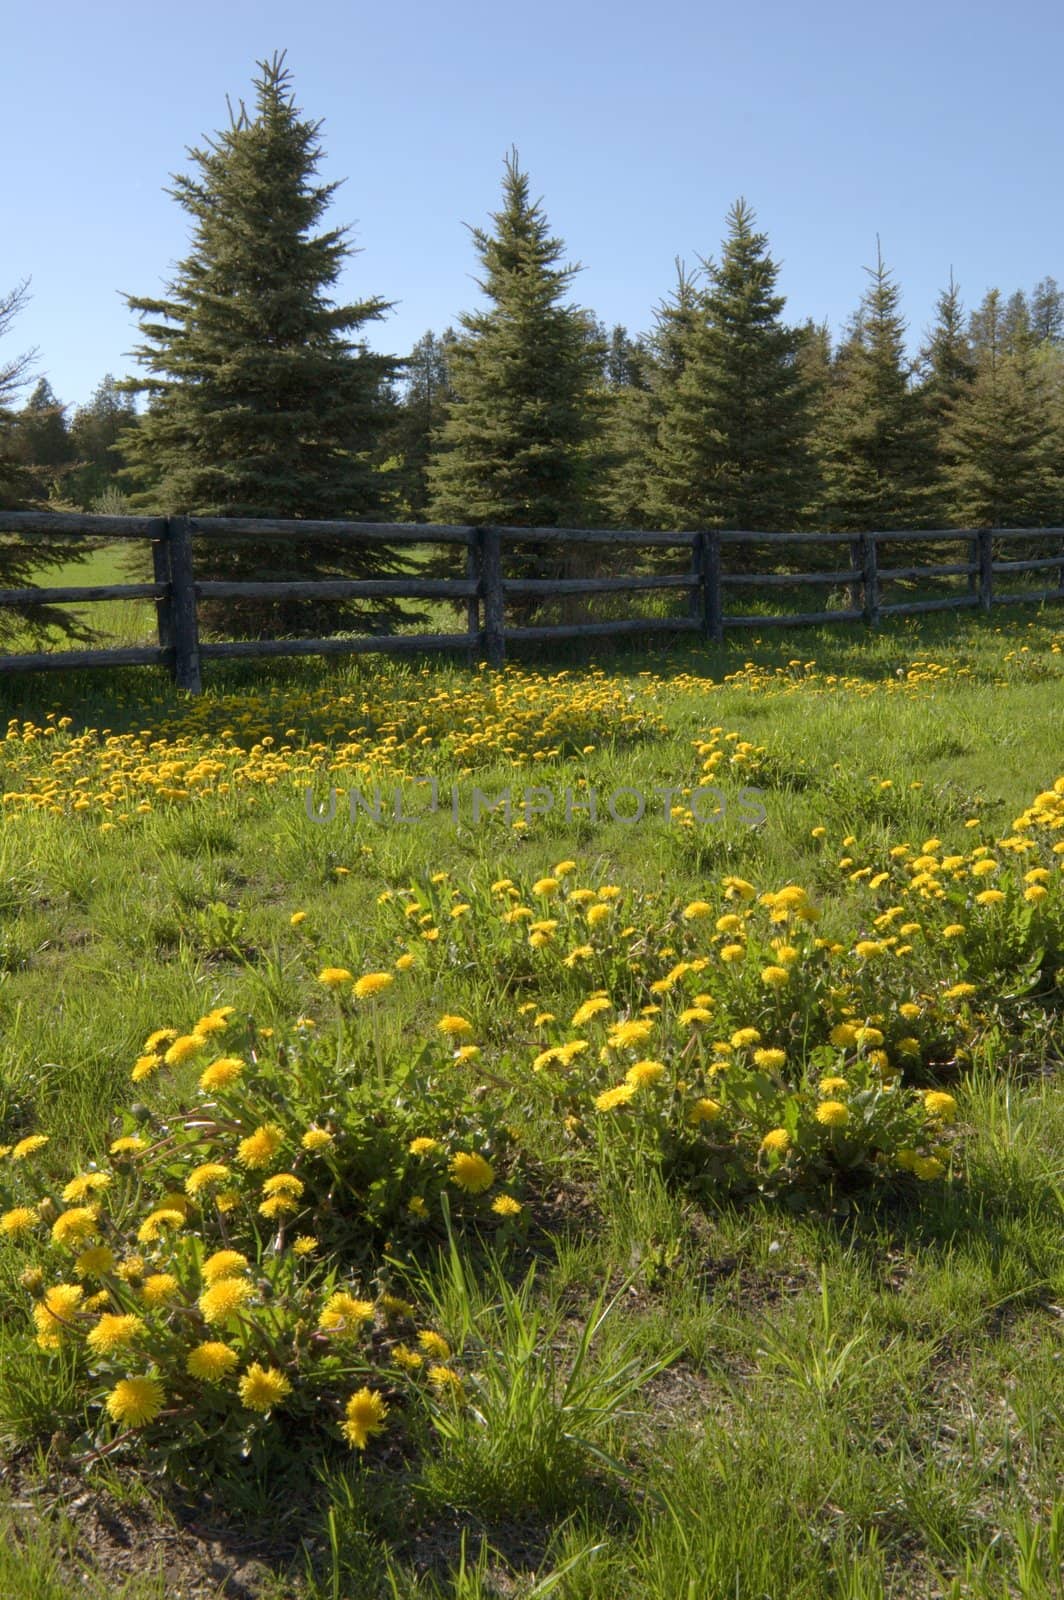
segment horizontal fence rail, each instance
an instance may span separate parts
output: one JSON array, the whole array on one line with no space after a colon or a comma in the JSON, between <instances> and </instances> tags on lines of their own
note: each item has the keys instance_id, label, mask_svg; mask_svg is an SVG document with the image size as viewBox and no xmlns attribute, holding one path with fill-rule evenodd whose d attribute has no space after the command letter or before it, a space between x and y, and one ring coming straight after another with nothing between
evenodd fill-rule
<instances>
[{"instance_id":1,"label":"horizontal fence rail","mask_svg":"<svg viewBox=\"0 0 1064 1600\"><path fill-rule=\"evenodd\" d=\"M801 626L830 622L878 622L881 618L1014 603L1064 602L1064 528L883 530L866 533L606 530L201 517L123 517L36 512L0 512L0 548L14 539L27 545L61 536L95 543L122 540L149 543L154 582L0 589L0 607L28 611L48 605L126 600L155 601L158 645L0 655L0 672L131 665L165 665L180 688L201 692L203 660L462 650L498 667L505 659L507 645L648 633L699 634L719 643L728 629ZM465 605L466 629L461 632L199 642L198 601L230 599L437 599ZM194 543L311 540L319 537L348 544L457 546L465 550L465 577L234 581L196 579ZM505 576L505 556L527 546L606 549L622 553L641 549L691 551L688 572L551 578ZM667 591L686 592L688 615L508 626L506 602ZM724 612L724 595L735 590L770 593L793 586L845 590L848 606L774 615ZM737 547L760 553L788 547L847 547L849 566L785 572L725 571L728 554ZM882 601L885 584L967 578L967 587L937 598ZM942 560L924 565L882 565L878 550L901 543L945 546ZM1056 587L1003 594L994 578L1036 572L1057 575ZM1053 554L1009 560L995 553L1018 541L1055 541ZM947 547L965 545L965 561Z\"/></svg>"}]
</instances>

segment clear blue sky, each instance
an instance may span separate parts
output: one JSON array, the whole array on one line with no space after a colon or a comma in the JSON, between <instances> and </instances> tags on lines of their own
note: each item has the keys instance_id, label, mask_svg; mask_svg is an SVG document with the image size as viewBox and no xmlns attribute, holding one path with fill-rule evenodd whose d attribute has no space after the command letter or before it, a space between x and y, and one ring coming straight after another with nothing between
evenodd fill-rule
<instances>
[{"instance_id":1,"label":"clear blue sky","mask_svg":"<svg viewBox=\"0 0 1064 1600\"><path fill-rule=\"evenodd\" d=\"M373 6L326 0L302 8L272 0L186 0L181 4L58 1L41 7L7 5L3 22L4 134L0 159L0 289L30 276L32 300L6 341L4 355L38 345L38 365L64 402L83 402L105 372L128 373L137 330L118 292L158 294L188 243L186 213L163 192L170 173L187 169L185 149L226 124L226 95L250 98L255 60L286 48L298 105L325 124L323 178L344 178L333 218L355 224L356 255L341 287L346 298L380 294L398 305L369 341L400 355L430 326L438 331L478 301L468 223L483 225L498 202L504 154L513 143L570 258L584 265L571 296L606 320L644 331L674 280L674 259L715 253L729 203L744 194L770 239L790 320L825 319L838 332L859 301L880 233L885 259L899 279L912 344L918 343L952 267L969 308L994 284L1007 293L1049 274L1064 282L1061 85L1064 14L1058 0L1018 0L1007 9L985 0L900 0L892 7L842 0L641 3L582 0L450 0Z\"/></svg>"}]
</instances>

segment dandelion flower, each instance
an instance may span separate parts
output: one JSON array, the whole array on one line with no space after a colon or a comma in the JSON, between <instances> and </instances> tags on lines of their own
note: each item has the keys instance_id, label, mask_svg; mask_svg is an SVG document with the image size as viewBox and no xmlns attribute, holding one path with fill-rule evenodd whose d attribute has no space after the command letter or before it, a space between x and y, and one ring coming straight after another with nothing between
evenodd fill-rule
<instances>
[{"instance_id":1,"label":"dandelion flower","mask_svg":"<svg viewBox=\"0 0 1064 1600\"><path fill-rule=\"evenodd\" d=\"M731 1036L730 1043L734 1049L739 1049L760 1043L761 1037L760 1031L752 1027L747 1027L735 1031Z\"/></svg>"},{"instance_id":2,"label":"dandelion flower","mask_svg":"<svg viewBox=\"0 0 1064 1600\"><path fill-rule=\"evenodd\" d=\"M456 1402L461 1403L465 1398L465 1392L459 1375L453 1368L439 1363L428 1368L428 1378L432 1385L440 1392L449 1394Z\"/></svg>"},{"instance_id":3,"label":"dandelion flower","mask_svg":"<svg viewBox=\"0 0 1064 1600\"><path fill-rule=\"evenodd\" d=\"M191 1172L185 1182L185 1191L195 1199L203 1190L221 1185L227 1181L230 1175L229 1170L224 1164L211 1162L202 1164Z\"/></svg>"},{"instance_id":4,"label":"dandelion flower","mask_svg":"<svg viewBox=\"0 0 1064 1600\"><path fill-rule=\"evenodd\" d=\"M422 1136L413 1139L408 1146L408 1153L419 1157L427 1155L440 1148L440 1142L432 1137Z\"/></svg>"},{"instance_id":5,"label":"dandelion flower","mask_svg":"<svg viewBox=\"0 0 1064 1600\"><path fill-rule=\"evenodd\" d=\"M309 1153L317 1153L331 1146L335 1141L334 1136L329 1130L314 1127L309 1129L303 1134L300 1142L303 1149Z\"/></svg>"},{"instance_id":6,"label":"dandelion flower","mask_svg":"<svg viewBox=\"0 0 1064 1600\"><path fill-rule=\"evenodd\" d=\"M817 1106L815 1114L817 1122L828 1127L836 1127L843 1126L848 1122L850 1114L848 1107L842 1102L837 1100L826 1100Z\"/></svg>"},{"instance_id":7,"label":"dandelion flower","mask_svg":"<svg viewBox=\"0 0 1064 1600\"><path fill-rule=\"evenodd\" d=\"M782 1068L786 1061L786 1051L776 1048L760 1048L754 1051L753 1060L758 1067L767 1070L776 1070Z\"/></svg>"},{"instance_id":8,"label":"dandelion flower","mask_svg":"<svg viewBox=\"0 0 1064 1600\"><path fill-rule=\"evenodd\" d=\"M452 1038L464 1037L473 1033L473 1028L470 1022L461 1016L452 1014L445 1014L438 1022L437 1027L439 1031Z\"/></svg>"},{"instance_id":9,"label":"dandelion flower","mask_svg":"<svg viewBox=\"0 0 1064 1600\"><path fill-rule=\"evenodd\" d=\"M155 1073L163 1064L163 1056L153 1053L149 1053L140 1055L135 1062L131 1072L131 1080L135 1083L142 1082Z\"/></svg>"},{"instance_id":10,"label":"dandelion flower","mask_svg":"<svg viewBox=\"0 0 1064 1600\"><path fill-rule=\"evenodd\" d=\"M450 1360L451 1350L446 1340L438 1333L433 1330L425 1330L418 1334L418 1342L421 1348L428 1357L443 1361Z\"/></svg>"},{"instance_id":11,"label":"dandelion flower","mask_svg":"<svg viewBox=\"0 0 1064 1600\"><path fill-rule=\"evenodd\" d=\"M122 1136L113 1141L109 1148L109 1152L112 1156L135 1155L140 1153L147 1148L147 1141L137 1136Z\"/></svg>"},{"instance_id":12,"label":"dandelion flower","mask_svg":"<svg viewBox=\"0 0 1064 1600\"><path fill-rule=\"evenodd\" d=\"M925 1093L923 1099L925 1109L929 1115L943 1121L952 1121L956 1115L957 1103L953 1096L945 1092L932 1090Z\"/></svg>"},{"instance_id":13,"label":"dandelion flower","mask_svg":"<svg viewBox=\"0 0 1064 1600\"><path fill-rule=\"evenodd\" d=\"M353 991L355 997L360 999L372 997L387 990L395 982L393 973L383 972L368 973L354 982Z\"/></svg>"},{"instance_id":14,"label":"dandelion flower","mask_svg":"<svg viewBox=\"0 0 1064 1600\"><path fill-rule=\"evenodd\" d=\"M582 1027L596 1016L605 1011L612 1009L612 1002L607 998L601 996L590 998L579 1007L571 1018L571 1027Z\"/></svg>"},{"instance_id":15,"label":"dandelion flower","mask_svg":"<svg viewBox=\"0 0 1064 1600\"><path fill-rule=\"evenodd\" d=\"M491 1209L496 1214L503 1217L510 1217L518 1215L523 1209L522 1204L511 1195L501 1194L493 1201Z\"/></svg>"},{"instance_id":16,"label":"dandelion flower","mask_svg":"<svg viewBox=\"0 0 1064 1600\"><path fill-rule=\"evenodd\" d=\"M204 1320L210 1324L221 1323L236 1314L244 1303L253 1294L253 1287L247 1280L235 1278L221 1278L200 1295L197 1303Z\"/></svg>"},{"instance_id":17,"label":"dandelion flower","mask_svg":"<svg viewBox=\"0 0 1064 1600\"><path fill-rule=\"evenodd\" d=\"M16 1143L10 1150L10 1160L15 1161L21 1161L43 1148L49 1141L49 1136L34 1134L26 1137Z\"/></svg>"},{"instance_id":18,"label":"dandelion flower","mask_svg":"<svg viewBox=\"0 0 1064 1600\"><path fill-rule=\"evenodd\" d=\"M150 1274L145 1278L141 1287L141 1296L147 1306L154 1308L165 1304L175 1296L179 1287L178 1280L173 1274L163 1272Z\"/></svg>"},{"instance_id":19,"label":"dandelion flower","mask_svg":"<svg viewBox=\"0 0 1064 1600\"><path fill-rule=\"evenodd\" d=\"M37 1210L20 1205L0 1215L0 1235L14 1239L28 1233L39 1221Z\"/></svg>"},{"instance_id":20,"label":"dandelion flower","mask_svg":"<svg viewBox=\"0 0 1064 1600\"><path fill-rule=\"evenodd\" d=\"M636 1062L628 1071L625 1076L625 1082L637 1088L653 1085L661 1079L665 1072L665 1067L663 1063L651 1060L642 1060Z\"/></svg>"},{"instance_id":21,"label":"dandelion flower","mask_svg":"<svg viewBox=\"0 0 1064 1600\"><path fill-rule=\"evenodd\" d=\"M918 1178L925 1181L934 1179L941 1176L946 1170L943 1162L934 1157L916 1157L912 1164L912 1170Z\"/></svg>"},{"instance_id":22,"label":"dandelion flower","mask_svg":"<svg viewBox=\"0 0 1064 1600\"><path fill-rule=\"evenodd\" d=\"M702 1097L695 1100L688 1112L688 1120L692 1125L697 1126L704 1122L713 1121L719 1118L722 1112L722 1108L719 1102L707 1097Z\"/></svg>"},{"instance_id":23,"label":"dandelion flower","mask_svg":"<svg viewBox=\"0 0 1064 1600\"><path fill-rule=\"evenodd\" d=\"M150 1213L138 1230L137 1238L140 1243L145 1244L156 1242L167 1229L178 1229L184 1225L186 1218L184 1212L172 1206L158 1208Z\"/></svg>"},{"instance_id":24,"label":"dandelion flower","mask_svg":"<svg viewBox=\"0 0 1064 1600\"><path fill-rule=\"evenodd\" d=\"M206 1042L203 1036L196 1032L176 1038L168 1048L162 1058L166 1066L178 1066L190 1059L204 1048Z\"/></svg>"},{"instance_id":25,"label":"dandelion flower","mask_svg":"<svg viewBox=\"0 0 1064 1600\"><path fill-rule=\"evenodd\" d=\"M782 1154L788 1150L791 1144L791 1138L789 1132L783 1128L775 1128L767 1132L761 1140L760 1149L763 1152Z\"/></svg>"},{"instance_id":26,"label":"dandelion flower","mask_svg":"<svg viewBox=\"0 0 1064 1600\"><path fill-rule=\"evenodd\" d=\"M636 1093L636 1085L625 1083L602 1092L594 1100L594 1107L600 1112L607 1112L629 1103Z\"/></svg>"},{"instance_id":27,"label":"dandelion flower","mask_svg":"<svg viewBox=\"0 0 1064 1600\"><path fill-rule=\"evenodd\" d=\"M206 1284L211 1285L222 1279L233 1277L247 1270L248 1261L246 1256L234 1250L221 1250L213 1254L203 1262L201 1276Z\"/></svg>"},{"instance_id":28,"label":"dandelion flower","mask_svg":"<svg viewBox=\"0 0 1064 1600\"><path fill-rule=\"evenodd\" d=\"M422 1355L415 1351L410 1350L405 1344L400 1343L395 1346L392 1352L392 1358L396 1364L408 1371L414 1371L421 1367L424 1359Z\"/></svg>"},{"instance_id":29,"label":"dandelion flower","mask_svg":"<svg viewBox=\"0 0 1064 1600\"><path fill-rule=\"evenodd\" d=\"M186 1370L190 1376L199 1380L212 1383L220 1382L238 1365L239 1357L236 1351L220 1341L206 1341L193 1348L186 1357Z\"/></svg>"},{"instance_id":30,"label":"dandelion flower","mask_svg":"<svg viewBox=\"0 0 1064 1600\"><path fill-rule=\"evenodd\" d=\"M99 1278L112 1271L115 1263L114 1252L106 1245L97 1245L88 1248L79 1254L74 1263L75 1275L79 1278Z\"/></svg>"},{"instance_id":31,"label":"dandelion flower","mask_svg":"<svg viewBox=\"0 0 1064 1600\"><path fill-rule=\"evenodd\" d=\"M271 1123L260 1126L249 1136L239 1142L237 1154L237 1160L243 1165L249 1168L258 1168L268 1165L284 1143L284 1133L282 1128L276 1124Z\"/></svg>"},{"instance_id":32,"label":"dandelion flower","mask_svg":"<svg viewBox=\"0 0 1064 1600\"><path fill-rule=\"evenodd\" d=\"M266 1368L256 1361L250 1365L239 1383L238 1390L241 1401L246 1408L261 1413L266 1413L282 1402L291 1392L292 1386L288 1378L276 1368Z\"/></svg>"},{"instance_id":33,"label":"dandelion flower","mask_svg":"<svg viewBox=\"0 0 1064 1600\"><path fill-rule=\"evenodd\" d=\"M318 974L318 982L329 988L337 988L353 980L353 975L348 969L341 967L326 967Z\"/></svg>"},{"instance_id":34,"label":"dandelion flower","mask_svg":"<svg viewBox=\"0 0 1064 1600\"><path fill-rule=\"evenodd\" d=\"M239 1077L243 1071L245 1064L239 1057L221 1057L208 1066L200 1076L198 1085L202 1091L209 1092L225 1087Z\"/></svg>"},{"instance_id":35,"label":"dandelion flower","mask_svg":"<svg viewBox=\"0 0 1064 1600\"><path fill-rule=\"evenodd\" d=\"M380 1393L364 1387L350 1397L346 1405L341 1429L350 1446L361 1450L365 1449L371 1437L384 1431L388 1408Z\"/></svg>"},{"instance_id":36,"label":"dandelion flower","mask_svg":"<svg viewBox=\"0 0 1064 1600\"><path fill-rule=\"evenodd\" d=\"M820 1093L829 1096L836 1095L847 1091L849 1087L848 1080L838 1076L827 1076L820 1080L818 1087Z\"/></svg>"},{"instance_id":37,"label":"dandelion flower","mask_svg":"<svg viewBox=\"0 0 1064 1600\"><path fill-rule=\"evenodd\" d=\"M88 1334L85 1342L98 1355L108 1356L118 1350L127 1348L146 1331L144 1322L139 1316L127 1314L104 1314Z\"/></svg>"},{"instance_id":38,"label":"dandelion flower","mask_svg":"<svg viewBox=\"0 0 1064 1600\"><path fill-rule=\"evenodd\" d=\"M33 1318L38 1331L38 1345L44 1348L57 1348L63 1335L68 1331L67 1326L80 1308L84 1293L82 1286L60 1283L47 1289L42 1297L33 1307Z\"/></svg>"},{"instance_id":39,"label":"dandelion flower","mask_svg":"<svg viewBox=\"0 0 1064 1600\"><path fill-rule=\"evenodd\" d=\"M111 1174L103 1172L96 1172L77 1176L66 1185L62 1192L62 1199L66 1202L76 1204L107 1188L112 1182Z\"/></svg>"},{"instance_id":40,"label":"dandelion flower","mask_svg":"<svg viewBox=\"0 0 1064 1600\"><path fill-rule=\"evenodd\" d=\"M685 920L695 920L709 916L713 909L707 901L697 900L690 903L684 908L682 915Z\"/></svg>"},{"instance_id":41,"label":"dandelion flower","mask_svg":"<svg viewBox=\"0 0 1064 1600\"><path fill-rule=\"evenodd\" d=\"M488 1189L494 1181L495 1175L493 1167L480 1154L468 1152L460 1152L454 1156L449 1168L452 1179L457 1186L470 1194L479 1194Z\"/></svg>"},{"instance_id":42,"label":"dandelion flower","mask_svg":"<svg viewBox=\"0 0 1064 1600\"><path fill-rule=\"evenodd\" d=\"M315 1253L318 1248L318 1240L312 1235L298 1235L292 1243L293 1252L299 1257L307 1257Z\"/></svg>"},{"instance_id":43,"label":"dandelion flower","mask_svg":"<svg viewBox=\"0 0 1064 1600\"><path fill-rule=\"evenodd\" d=\"M943 998L948 1000L967 998L977 992L976 985L965 982L960 982L943 992Z\"/></svg>"},{"instance_id":44,"label":"dandelion flower","mask_svg":"<svg viewBox=\"0 0 1064 1600\"><path fill-rule=\"evenodd\" d=\"M146 1375L121 1380L107 1396L106 1409L113 1420L120 1425L133 1428L141 1426L154 1420L161 1410L165 1401L165 1395L162 1384L156 1379Z\"/></svg>"},{"instance_id":45,"label":"dandelion flower","mask_svg":"<svg viewBox=\"0 0 1064 1600\"><path fill-rule=\"evenodd\" d=\"M317 1325L322 1331L340 1336L356 1337L360 1334L363 1324L373 1318L375 1308L372 1301L358 1299L344 1291L333 1293L324 1305Z\"/></svg>"}]
</instances>

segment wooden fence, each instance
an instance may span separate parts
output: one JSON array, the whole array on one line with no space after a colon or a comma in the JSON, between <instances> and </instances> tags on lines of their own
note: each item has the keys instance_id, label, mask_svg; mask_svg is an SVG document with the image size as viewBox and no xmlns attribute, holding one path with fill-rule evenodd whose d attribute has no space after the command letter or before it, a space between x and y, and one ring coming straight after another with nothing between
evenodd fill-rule
<instances>
[{"instance_id":1,"label":"wooden fence","mask_svg":"<svg viewBox=\"0 0 1064 1600\"><path fill-rule=\"evenodd\" d=\"M158 645L0 655L0 672L134 665L165 665L179 687L199 693L203 660L290 655L465 650L495 666L503 664L508 644L655 632L699 634L719 642L727 629L861 621L874 626L882 617L968 607L989 610L994 603L1064 600L1064 528L885 531L864 534L616 531L232 518L124 517L28 512L0 513L0 536L14 534L26 542L65 534L74 539L150 541L154 576L153 583L0 589L0 606L15 608L112 600L153 600L157 615ZM371 634L342 638L258 640L199 643L197 600L237 598L432 598L466 603L466 631L446 634ZM466 577L264 582L199 580L194 572L193 539L283 541L321 537L357 544L460 546L466 550ZM555 579L507 578L503 569L506 548L527 545L601 546L620 553L645 548L688 550L691 564L683 573ZM668 590L687 593L687 615L533 626L507 626L506 601ZM753 573L727 571L727 552L737 546L772 547L844 546L849 565L829 570ZM769 592L794 585L846 589L847 607L782 614L734 615L724 609L728 589L737 587ZM878 557L882 543L965 544L966 560L923 566L882 566ZM966 589L943 597L884 604L880 596L885 582L966 576ZM1036 571L1057 574L1054 587L1002 594L994 579ZM1055 553L1030 559L995 559L995 547L1049 540Z\"/></svg>"}]
</instances>

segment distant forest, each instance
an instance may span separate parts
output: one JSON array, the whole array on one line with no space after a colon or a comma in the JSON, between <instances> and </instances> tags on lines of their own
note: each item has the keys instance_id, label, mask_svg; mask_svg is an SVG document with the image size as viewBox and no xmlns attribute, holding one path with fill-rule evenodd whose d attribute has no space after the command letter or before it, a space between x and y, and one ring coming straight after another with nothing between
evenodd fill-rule
<instances>
[{"instance_id":1,"label":"distant forest","mask_svg":"<svg viewBox=\"0 0 1064 1600\"><path fill-rule=\"evenodd\" d=\"M574 274L514 151L505 159L500 207L472 237L483 303L397 357L368 350L364 328L392 309L380 296L341 306L330 295L352 250L344 229L321 227L336 186L317 181L320 124L302 118L282 56L259 64L255 106L189 155L196 168L169 191L190 217L190 251L163 297L128 300L140 323L139 376L103 378L89 402L70 413L43 376L27 396L28 358L7 354L27 286L0 295L0 505L67 508L619 528L860 530L1064 524L1064 291L1047 275L1027 290L992 290L972 309L949 280L915 360L907 357L900 288L877 246L860 303L837 339L822 325L789 323L769 242L744 199L724 219L719 254L678 268L644 332L606 326L570 298ZM316 571L327 573L336 554L323 549Z\"/></svg>"}]
</instances>

